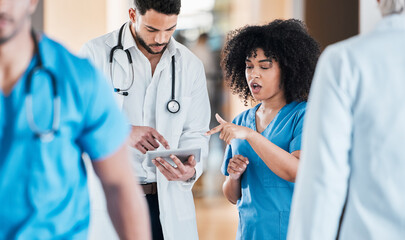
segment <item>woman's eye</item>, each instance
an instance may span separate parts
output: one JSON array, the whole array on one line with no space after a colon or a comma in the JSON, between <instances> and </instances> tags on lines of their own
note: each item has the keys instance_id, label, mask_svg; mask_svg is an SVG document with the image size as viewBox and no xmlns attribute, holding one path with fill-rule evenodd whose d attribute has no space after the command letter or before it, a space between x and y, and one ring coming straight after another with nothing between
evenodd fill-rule
<instances>
[{"instance_id":1,"label":"woman's eye","mask_svg":"<svg viewBox=\"0 0 405 240\"><path fill-rule=\"evenodd\" d=\"M246 69L252 69L254 67L250 66L246 66Z\"/></svg>"}]
</instances>

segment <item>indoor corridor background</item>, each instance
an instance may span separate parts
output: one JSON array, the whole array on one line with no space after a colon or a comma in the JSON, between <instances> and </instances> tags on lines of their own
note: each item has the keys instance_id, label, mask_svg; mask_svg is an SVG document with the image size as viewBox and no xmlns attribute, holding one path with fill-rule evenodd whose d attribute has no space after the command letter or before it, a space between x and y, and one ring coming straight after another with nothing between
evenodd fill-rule
<instances>
[{"instance_id":1,"label":"indoor corridor background","mask_svg":"<svg viewBox=\"0 0 405 240\"><path fill-rule=\"evenodd\" d=\"M182 0L182 7L175 38L186 45L203 61L206 71L208 89L211 101L212 115L211 128L217 125L213 114L219 113L226 119L230 121L239 113L247 108L237 97L232 95L227 87L223 84L221 71L219 67L220 53L227 32L234 29L247 25L267 23L275 19L297 18L305 21L308 26L309 31L320 44L323 49L328 45L360 33L370 31L379 18L375 0L249 0ZM51 37L61 42L76 54L83 44L89 40L119 28L124 22L128 21L128 0L41 0L39 7L35 15L34 24L37 30L43 31ZM235 239L238 220L238 214L235 206L228 202L222 194L222 185L224 178L220 171L225 146L218 138L218 134L212 137L210 141L210 153L205 162L204 173L193 189L195 201L199 236L201 240L228 240Z\"/></svg>"}]
</instances>

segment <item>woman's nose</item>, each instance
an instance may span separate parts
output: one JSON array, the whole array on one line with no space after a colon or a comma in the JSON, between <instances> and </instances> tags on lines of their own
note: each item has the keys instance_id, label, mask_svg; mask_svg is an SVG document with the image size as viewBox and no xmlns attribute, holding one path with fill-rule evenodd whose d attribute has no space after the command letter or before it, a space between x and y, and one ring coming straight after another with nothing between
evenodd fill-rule
<instances>
[{"instance_id":1,"label":"woman's nose","mask_svg":"<svg viewBox=\"0 0 405 240\"><path fill-rule=\"evenodd\" d=\"M259 78L260 77L260 73L258 73L258 71L253 68L252 70L251 68L250 77L253 78Z\"/></svg>"}]
</instances>

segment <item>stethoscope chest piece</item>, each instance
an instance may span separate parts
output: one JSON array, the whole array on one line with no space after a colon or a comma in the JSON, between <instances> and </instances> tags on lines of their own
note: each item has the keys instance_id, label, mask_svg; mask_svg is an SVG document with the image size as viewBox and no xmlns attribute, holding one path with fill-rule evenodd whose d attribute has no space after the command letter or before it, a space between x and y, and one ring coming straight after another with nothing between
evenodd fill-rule
<instances>
[{"instance_id":1,"label":"stethoscope chest piece","mask_svg":"<svg viewBox=\"0 0 405 240\"><path fill-rule=\"evenodd\" d=\"M179 112L180 108L180 104L175 100L173 99L169 101L167 105L167 110L171 113L175 113Z\"/></svg>"}]
</instances>

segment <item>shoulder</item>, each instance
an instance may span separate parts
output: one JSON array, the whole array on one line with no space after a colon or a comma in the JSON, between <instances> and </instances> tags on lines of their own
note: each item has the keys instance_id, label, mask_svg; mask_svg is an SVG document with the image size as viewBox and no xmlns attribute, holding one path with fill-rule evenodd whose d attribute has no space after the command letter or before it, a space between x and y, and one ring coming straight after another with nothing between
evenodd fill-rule
<instances>
[{"instance_id":1,"label":"shoulder","mask_svg":"<svg viewBox=\"0 0 405 240\"><path fill-rule=\"evenodd\" d=\"M117 30L110 32L101 36L94 38L85 43L84 46L90 46L96 48L105 47L106 44L110 42L115 43L118 38L118 30Z\"/></svg>"},{"instance_id":2,"label":"shoulder","mask_svg":"<svg viewBox=\"0 0 405 240\"><path fill-rule=\"evenodd\" d=\"M320 58L320 61L324 61L327 59L330 61L352 61L357 58L365 54L365 49L367 49L370 42L370 40L374 39L374 33L367 34L354 36L343 41L330 45L325 49Z\"/></svg>"},{"instance_id":3,"label":"shoulder","mask_svg":"<svg viewBox=\"0 0 405 240\"><path fill-rule=\"evenodd\" d=\"M101 77L97 71L90 62L86 59L79 57L72 53L59 43L49 38L44 35L41 41L42 48L41 52L45 51L46 55L46 59L44 61L46 66L53 70L56 75L65 82L72 83L76 85L85 86L89 82L97 80Z\"/></svg>"},{"instance_id":4,"label":"shoulder","mask_svg":"<svg viewBox=\"0 0 405 240\"><path fill-rule=\"evenodd\" d=\"M176 48L176 50L180 56L181 62L181 64L185 65L190 68L195 69L202 69L203 71L203 65L201 60L189 49L185 46L178 42L173 39L172 39Z\"/></svg>"},{"instance_id":5,"label":"shoulder","mask_svg":"<svg viewBox=\"0 0 405 240\"><path fill-rule=\"evenodd\" d=\"M65 68L70 68L69 70L73 71L78 71L85 70L92 67L89 61L76 55L72 53L61 44L51 39L44 35L41 41L41 53L46 55L45 64L49 67L54 68L58 68L55 70L68 70ZM71 68L73 67L81 67L79 68Z\"/></svg>"},{"instance_id":6,"label":"shoulder","mask_svg":"<svg viewBox=\"0 0 405 240\"><path fill-rule=\"evenodd\" d=\"M291 119L287 121L289 121L292 120L294 124L295 125L303 121L306 110L307 102L305 101L299 102L293 101L286 106L288 112L286 114L285 112L286 119Z\"/></svg>"},{"instance_id":7,"label":"shoulder","mask_svg":"<svg viewBox=\"0 0 405 240\"><path fill-rule=\"evenodd\" d=\"M294 105L291 111L295 116L301 118L305 115L307 104L306 100L301 102L293 102Z\"/></svg>"},{"instance_id":8,"label":"shoulder","mask_svg":"<svg viewBox=\"0 0 405 240\"><path fill-rule=\"evenodd\" d=\"M293 111L296 113L304 113L306 109L307 105L307 102L305 101L301 101L303 102L295 102L295 106L293 107Z\"/></svg>"},{"instance_id":9,"label":"shoulder","mask_svg":"<svg viewBox=\"0 0 405 240\"><path fill-rule=\"evenodd\" d=\"M94 55L107 54L117 41L118 37L118 30L115 30L115 31L108 33L98 37L92 39L86 42L82 47L80 51L80 55L87 57L92 57L94 61Z\"/></svg>"},{"instance_id":10,"label":"shoulder","mask_svg":"<svg viewBox=\"0 0 405 240\"><path fill-rule=\"evenodd\" d=\"M254 107L249 109L248 109L242 112L235 117L232 122L233 123L237 125L246 126L250 119L254 118L257 108L257 106Z\"/></svg>"}]
</instances>

